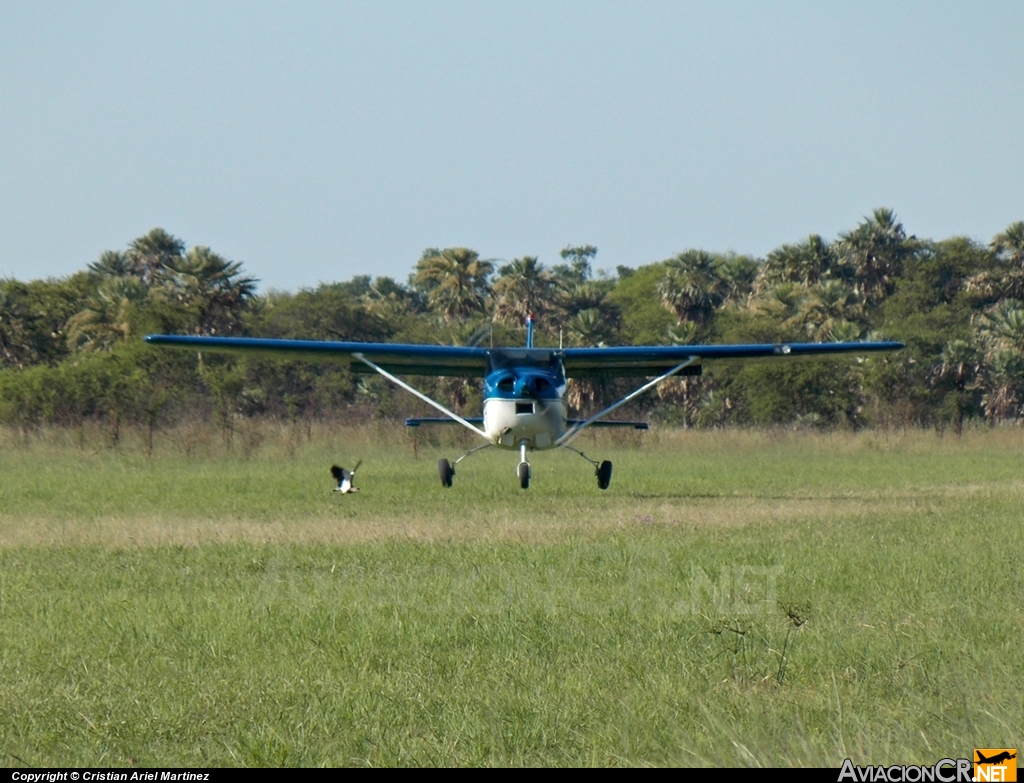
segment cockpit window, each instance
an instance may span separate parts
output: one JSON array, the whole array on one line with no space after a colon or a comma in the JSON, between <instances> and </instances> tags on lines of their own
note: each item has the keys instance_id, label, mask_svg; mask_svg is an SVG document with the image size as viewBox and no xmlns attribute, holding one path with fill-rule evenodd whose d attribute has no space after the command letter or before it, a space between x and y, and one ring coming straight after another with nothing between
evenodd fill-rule
<instances>
[{"instance_id":1,"label":"cockpit window","mask_svg":"<svg viewBox=\"0 0 1024 783\"><path fill-rule=\"evenodd\" d=\"M506 392L510 392L514 391L515 383L515 377L510 375L501 378L497 383L497 388L501 391Z\"/></svg>"},{"instance_id":2,"label":"cockpit window","mask_svg":"<svg viewBox=\"0 0 1024 783\"><path fill-rule=\"evenodd\" d=\"M526 368L533 368L551 371L557 370L561 368L560 357L553 349L500 348L489 351L488 357L491 371L521 367Z\"/></svg>"}]
</instances>

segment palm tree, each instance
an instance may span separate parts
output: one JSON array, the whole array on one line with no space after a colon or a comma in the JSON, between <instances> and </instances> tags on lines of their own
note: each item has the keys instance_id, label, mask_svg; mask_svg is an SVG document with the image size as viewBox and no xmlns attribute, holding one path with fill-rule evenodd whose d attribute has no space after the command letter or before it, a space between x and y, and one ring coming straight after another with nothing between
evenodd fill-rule
<instances>
[{"instance_id":1,"label":"palm tree","mask_svg":"<svg viewBox=\"0 0 1024 783\"><path fill-rule=\"evenodd\" d=\"M83 309L67 321L67 345L73 351L107 350L120 341L128 338L132 332L132 323L135 308L146 300L147 290L140 279L133 277L110 277L102 282L94 295L87 299Z\"/></svg>"},{"instance_id":2,"label":"palm tree","mask_svg":"<svg viewBox=\"0 0 1024 783\"><path fill-rule=\"evenodd\" d=\"M987 356L985 369L987 377L986 390L982 397L982 404L986 417L994 424L1001 421L1018 417L1021 412L1022 378L1024 378L1024 359L1019 351L1008 349L997 349Z\"/></svg>"},{"instance_id":3,"label":"palm tree","mask_svg":"<svg viewBox=\"0 0 1024 783\"><path fill-rule=\"evenodd\" d=\"M998 258L1008 264L1019 268L1024 266L1024 221L1017 221L1008 226L1006 230L994 237L991 246Z\"/></svg>"},{"instance_id":4,"label":"palm tree","mask_svg":"<svg viewBox=\"0 0 1024 783\"><path fill-rule=\"evenodd\" d=\"M953 414L955 431L958 436L962 433L963 421L967 412L973 404L972 398L977 392L979 375L982 367L982 359L976 347L965 340L955 339L945 344L941 356L941 362L935 370L934 381L945 381L952 384L952 401L955 407Z\"/></svg>"},{"instance_id":5,"label":"palm tree","mask_svg":"<svg viewBox=\"0 0 1024 783\"><path fill-rule=\"evenodd\" d=\"M982 314L977 323L980 335L984 341L994 350L1003 349L1011 349L1024 353L1024 306L1020 301L1013 299L1003 299L995 305Z\"/></svg>"},{"instance_id":6,"label":"palm tree","mask_svg":"<svg viewBox=\"0 0 1024 783\"><path fill-rule=\"evenodd\" d=\"M721 260L718 267L718 271L723 283L724 299L726 303L734 303L738 305L744 303L752 293L761 266L759 261L750 256L728 253Z\"/></svg>"},{"instance_id":7,"label":"palm tree","mask_svg":"<svg viewBox=\"0 0 1024 783\"><path fill-rule=\"evenodd\" d=\"M984 300L993 301L1009 298L1020 300L1024 299L1024 222L1018 221L1009 226L1005 231L995 236L990 245L995 261L993 268L974 275L966 281L966 290L981 296Z\"/></svg>"},{"instance_id":8,"label":"palm tree","mask_svg":"<svg viewBox=\"0 0 1024 783\"><path fill-rule=\"evenodd\" d=\"M982 405L989 420L994 423L1007 418L1015 417L1019 414L1024 366L1024 304L1014 299L1003 299L991 307L976 320L977 340L984 354L985 384L986 390L982 398Z\"/></svg>"},{"instance_id":9,"label":"palm tree","mask_svg":"<svg viewBox=\"0 0 1024 783\"><path fill-rule=\"evenodd\" d=\"M749 306L755 312L766 316L780 323L788 322L797 317L800 307L806 296L807 290L804 285L792 282L785 282L761 289L750 301Z\"/></svg>"},{"instance_id":10,"label":"palm tree","mask_svg":"<svg viewBox=\"0 0 1024 783\"><path fill-rule=\"evenodd\" d=\"M255 295L257 279L242 276L241 263L228 261L204 246L195 246L179 259L171 259L165 266L161 278L161 294L193 314L194 330L198 335L231 334L240 330L242 313Z\"/></svg>"},{"instance_id":11,"label":"palm tree","mask_svg":"<svg viewBox=\"0 0 1024 783\"><path fill-rule=\"evenodd\" d=\"M615 332L614 326L598 308L590 308L580 311L568 319L566 326L566 334L569 344L582 347L603 347L614 340Z\"/></svg>"},{"instance_id":12,"label":"palm tree","mask_svg":"<svg viewBox=\"0 0 1024 783\"><path fill-rule=\"evenodd\" d=\"M515 260L501 268L493 287L495 306L494 314L496 320L514 326L520 326L525 323L528 316L532 314L538 319L542 319L554 310L554 278L535 257L526 256Z\"/></svg>"},{"instance_id":13,"label":"palm tree","mask_svg":"<svg viewBox=\"0 0 1024 783\"><path fill-rule=\"evenodd\" d=\"M786 244L768 254L766 261L760 271L755 287L759 290L784 282L801 284L807 286L814 285L826 277L841 277L836 250L819 235L813 234L804 242L797 244Z\"/></svg>"},{"instance_id":14,"label":"palm tree","mask_svg":"<svg viewBox=\"0 0 1024 783\"><path fill-rule=\"evenodd\" d=\"M134 272L134 266L125 253L107 250L103 252L98 260L87 265L90 271L104 278L123 278L132 276Z\"/></svg>"},{"instance_id":15,"label":"palm tree","mask_svg":"<svg viewBox=\"0 0 1024 783\"><path fill-rule=\"evenodd\" d=\"M477 252L466 248L450 248L442 250L431 248L424 251L417 265L413 280L413 285L426 294L431 309L439 313L448 321L462 321L471 316L485 311L487 299L490 292L489 277L493 270L493 263L480 259Z\"/></svg>"},{"instance_id":16,"label":"palm tree","mask_svg":"<svg viewBox=\"0 0 1024 783\"><path fill-rule=\"evenodd\" d=\"M656 288L664 306L675 314L679 322L692 321L702 328L709 323L716 309L725 299L727 287L720 274L718 260L711 254L702 250L687 250L666 261L666 273Z\"/></svg>"},{"instance_id":17,"label":"palm tree","mask_svg":"<svg viewBox=\"0 0 1024 783\"><path fill-rule=\"evenodd\" d=\"M140 278L147 287L153 285L162 274L165 268L175 263L181 258L185 248L185 242L169 234L163 228L154 228L145 235L134 240L130 245L125 257L132 274ZM103 256L99 262L103 264Z\"/></svg>"},{"instance_id":18,"label":"palm tree","mask_svg":"<svg viewBox=\"0 0 1024 783\"><path fill-rule=\"evenodd\" d=\"M853 276L854 291L867 308L875 307L894 290L896 278L901 275L905 260L916 251L915 237L907 238L902 224L897 222L894 211L880 207L853 231L840 235L838 250Z\"/></svg>"},{"instance_id":19,"label":"palm tree","mask_svg":"<svg viewBox=\"0 0 1024 783\"><path fill-rule=\"evenodd\" d=\"M838 280L826 280L808 288L805 296L800 303L797 316L808 336L817 341L834 339L834 331L839 327L845 336L851 333L850 322L856 319L856 298L852 290ZM857 337L861 331L858 327Z\"/></svg>"}]
</instances>

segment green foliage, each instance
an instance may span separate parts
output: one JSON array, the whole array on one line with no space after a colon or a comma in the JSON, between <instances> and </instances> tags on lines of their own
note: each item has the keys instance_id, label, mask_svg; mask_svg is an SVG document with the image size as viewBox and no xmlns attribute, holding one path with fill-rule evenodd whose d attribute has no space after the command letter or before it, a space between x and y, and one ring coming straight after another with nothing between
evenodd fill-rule
<instances>
[{"instance_id":1,"label":"green foliage","mask_svg":"<svg viewBox=\"0 0 1024 783\"><path fill-rule=\"evenodd\" d=\"M668 386L639 405L660 420L701 424L817 422L821 426L902 425L953 426L958 433L972 417L997 423L1022 417L1024 340L1024 223L1013 222L986 247L964 237L928 242L908 235L891 210L880 209L831 243L817 235L772 251L764 261L739 254L687 250L662 263L619 269L617 278L591 275L596 246L566 246L554 267L528 255L499 267L468 248L426 249L407 285L367 274L301 291L255 294L255 281L235 263L202 246L191 247L159 227L131 242L125 251L106 251L83 272L60 280L0 282L0 383L7 395L0 405L2 420L28 427L96 418L115 431L120 421L149 420L151 433L186 409L217 418L230 441L237 417L269 415L296 423L353 405L373 404L384 418L399 417L410 403L373 380L354 381L343 367L294 361L204 356L205 380L196 360L177 359L190 369L152 385L150 373L133 358L141 336L148 333L237 334L303 339L471 345L522 344L526 314L537 315L536 344L577 346L898 339L908 346L898 357L876 357L860 365L759 368L708 367L703 380ZM460 407L474 405L480 390L470 382L417 379L424 389ZM577 383L572 389L574 409L589 409L601 397L628 390L618 382L608 387ZM123 390L123 383L140 385L137 393ZM84 373L75 389L67 378Z\"/></svg>"},{"instance_id":2,"label":"green foliage","mask_svg":"<svg viewBox=\"0 0 1024 783\"><path fill-rule=\"evenodd\" d=\"M796 362L784 364L751 364L740 369L732 382L723 391L733 397L738 416L742 421L759 425L780 424L792 424L812 420L816 426L833 427L838 426L855 427L862 423L858 415L861 403L858 393L859 385L850 364L831 361L816 362Z\"/></svg>"},{"instance_id":3,"label":"green foliage","mask_svg":"<svg viewBox=\"0 0 1024 783\"><path fill-rule=\"evenodd\" d=\"M622 312L622 331L625 342L635 345L667 343L667 330L677 322L675 316L663 307L657 293L657 287L666 272L664 262L642 266L624 275L620 272L617 284L608 297Z\"/></svg>"}]
</instances>

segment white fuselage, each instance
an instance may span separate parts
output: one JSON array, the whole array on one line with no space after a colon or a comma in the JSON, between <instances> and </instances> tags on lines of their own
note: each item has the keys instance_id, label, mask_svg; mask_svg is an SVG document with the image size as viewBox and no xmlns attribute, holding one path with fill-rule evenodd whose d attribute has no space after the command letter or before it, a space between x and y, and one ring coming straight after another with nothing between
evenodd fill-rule
<instances>
[{"instance_id":1,"label":"white fuselage","mask_svg":"<svg viewBox=\"0 0 1024 783\"><path fill-rule=\"evenodd\" d=\"M491 443L501 448L516 449L525 441L528 449L537 450L552 448L560 436L565 432L567 408L564 400L512 399L489 398L484 401L483 411L484 429Z\"/></svg>"}]
</instances>

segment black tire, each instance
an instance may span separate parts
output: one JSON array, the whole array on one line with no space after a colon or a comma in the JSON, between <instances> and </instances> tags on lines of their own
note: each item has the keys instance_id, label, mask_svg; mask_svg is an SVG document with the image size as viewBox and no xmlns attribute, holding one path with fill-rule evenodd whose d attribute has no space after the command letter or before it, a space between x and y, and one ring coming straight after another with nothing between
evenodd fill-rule
<instances>
[{"instance_id":1,"label":"black tire","mask_svg":"<svg viewBox=\"0 0 1024 783\"><path fill-rule=\"evenodd\" d=\"M438 461L438 471L442 486L447 488L451 487L453 482L454 470L447 459L442 459Z\"/></svg>"},{"instance_id":2,"label":"black tire","mask_svg":"<svg viewBox=\"0 0 1024 783\"><path fill-rule=\"evenodd\" d=\"M612 463L609 461L603 461L598 468L596 472L599 489L605 490L609 487L612 474Z\"/></svg>"},{"instance_id":3,"label":"black tire","mask_svg":"<svg viewBox=\"0 0 1024 783\"><path fill-rule=\"evenodd\" d=\"M518 467L518 476L521 488L524 489L528 489L530 481L530 467L528 463L520 463Z\"/></svg>"}]
</instances>

